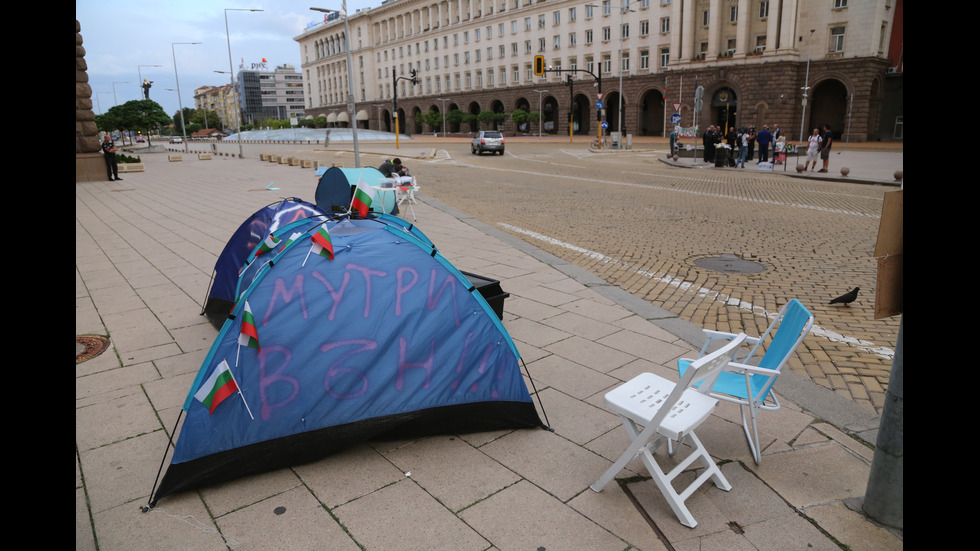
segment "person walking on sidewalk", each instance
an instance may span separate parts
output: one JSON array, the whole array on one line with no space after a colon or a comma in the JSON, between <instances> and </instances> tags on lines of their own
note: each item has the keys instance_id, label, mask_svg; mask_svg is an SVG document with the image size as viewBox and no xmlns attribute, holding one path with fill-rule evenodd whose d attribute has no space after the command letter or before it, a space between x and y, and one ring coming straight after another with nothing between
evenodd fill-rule
<instances>
[{"instance_id":1,"label":"person walking on sidewalk","mask_svg":"<svg viewBox=\"0 0 980 551\"><path fill-rule=\"evenodd\" d=\"M104 139L101 146L107 171L108 180L111 181L115 180L120 181L123 180L118 177L118 167L115 154L117 150L117 148L111 140L109 133L108 132L104 134Z\"/></svg>"},{"instance_id":2,"label":"person walking on sidewalk","mask_svg":"<svg viewBox=\"0 0 980 551\"><path fill-rule=\"evenodd\" d=\"M809 138L808 145L806 152L806 158L807 158L804 168L804 170L816 171L817 161L820 151L820 146L823 141L818 128L814 128L812 134Z\"/></svg>"},{"instance_id":3,"label":"person walking on sidewalk","mask_svg":"<svg viewBox=\"0 0 980 551\"><path fill-rule=\"evenodd\" d=\"M824 124L824 130L823 141L820 146L820 157L822 161L822 168L817 172L824 173L828 172L830 154L833 138L830 124Z\"/></svg>"}]
</instances>

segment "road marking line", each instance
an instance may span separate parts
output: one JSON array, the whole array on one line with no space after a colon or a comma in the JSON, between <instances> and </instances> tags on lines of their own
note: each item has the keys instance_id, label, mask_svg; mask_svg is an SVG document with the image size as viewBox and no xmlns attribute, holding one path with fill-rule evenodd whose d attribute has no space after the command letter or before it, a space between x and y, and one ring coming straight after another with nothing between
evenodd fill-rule
<instances>
[{"instance_id":1,"label":"road marking line","mask_svg":"<svg viewBox=\"0 0 980 551\"><path fill-rule=\"evenodd\" d=\"M765 317L770 320L775 318L777 314L766 311L763 307L757 307L750 303L685 281L665 274L661 275L637 268L632 265L607 256L601 253L589 250L560 240L504 223L498 222L498 226L516 233L520 234L585 255L589 258L610 264L622 266L637 274L678 288L687 291L692 291L702 298L711 300ZM814 324L810 333L833 342L843 343L886 359L893 359L895 350L885 347L879 346L872 342L845 336L841 334L818 326Z\"/></svg>"}]
</instances>

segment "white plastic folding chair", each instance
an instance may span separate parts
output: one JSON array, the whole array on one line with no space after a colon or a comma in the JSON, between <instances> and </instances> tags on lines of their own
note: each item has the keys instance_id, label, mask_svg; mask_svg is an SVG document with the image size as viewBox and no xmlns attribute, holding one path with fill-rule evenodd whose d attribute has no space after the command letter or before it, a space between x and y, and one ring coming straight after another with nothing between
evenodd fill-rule
<instances>
[{"instance_id":1,"label":"white plastic folding chair","mask_svg":"<svg viewBox=\"0 0 980 551\"><path fill-rule=\"evenodd\" d=\"M721 400L736 403L740 406L743 427L754 461L761 464L761 446L758 433L756 418L760 410L778 410L781 406L772 388L783 367L812 328L814 317L797 299L792 299L783 307L763 334L759 338L747 337L744 342L753 346L744 359L730 363L714 384L710 385L710 395ZM703 357L713 341L733 338L736 334L704 330L707 339L701 351ZM678 369L682 377L692 360L682 358L678 363ZM760 357L756 357L765 342L765 353Z\"/></svg>"},{"instance_id":2,"label":"white plastic folding chair","mask_svg":"<svg viewBox=\"0 0 980 551\"><path fill-rule=\"evenodd\" d=\"M406 177L401 177L396 184L397 202L399 206L407 200L413 215L413 219L417 220L413 206L416 202L415 193L419 188L415 176Z\"/></svg>"},{"instance_id":3,"label":"white plastic folding chair","mask_svg":"<svg viewBox=\"0 0 980 551\"><path fill-rule=\"evenodd\" d=\"M722 490L729 491L732 487L693 431L708 418L718 404L717 400L691 385L699 382L703 389L710 389L723 368L730 362L735 351L746 337L742 334L723 347L691 363L681 380L676 383L650 373L643 373L606 394L605 405L619 415L632 443L613 465L590 487L598 493L633 459L639 456L673 511L683 525L693 528L698 524L684 503L708 479ZM693 451L666 474L653 455L664 442L690 445ZM698 459L704 469L687 488L679 492L674 489L673 481ZM644 426L641 432L637 425Z\"/></svg>"}]
</instances>

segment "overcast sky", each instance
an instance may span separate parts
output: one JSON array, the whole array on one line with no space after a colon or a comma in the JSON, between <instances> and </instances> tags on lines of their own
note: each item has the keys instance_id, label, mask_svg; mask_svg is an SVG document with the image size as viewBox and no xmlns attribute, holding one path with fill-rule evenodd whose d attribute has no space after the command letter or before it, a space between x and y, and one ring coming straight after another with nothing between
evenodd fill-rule
<instances>
[{"instance_id":1,"label":"overcast sky","mask_svg":"<svg viewBox=\"0 0 980 551\"><path fill-rule=\"evenodd\" d=\"M229 71L229 45L225 22L225 9L261 9L261 12L227 11L232 64L236 75L242 62L248 67L265 59L269 70L288 62L301 72L300 46L294 39L312 24L323 20L324 13L310 11L310 7L341 9L341 0L221 0L133 0L118 2L99 0L76 0L76 18L80 24L94 111L99 115L115 105L143 98L139 75L153 83L149 96L171 116L182 107L194 107L193 91L200 86L229 84L229 75L213 71ZM380 6L381 0L348 0L348 11L353 14L358 9ZM180 91L179 103L176 90L178 80Z\"/></svg>"}]
</instances>

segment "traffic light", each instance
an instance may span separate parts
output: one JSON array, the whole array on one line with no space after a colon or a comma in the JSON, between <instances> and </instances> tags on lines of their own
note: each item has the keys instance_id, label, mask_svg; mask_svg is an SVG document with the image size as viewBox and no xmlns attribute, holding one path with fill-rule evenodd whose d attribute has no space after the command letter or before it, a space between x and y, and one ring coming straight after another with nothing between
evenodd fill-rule
<instances>
[{"instance_id":1,"label":"traffic light","mask_svg":"<svg viewBox=\"0 0 980 551\"><path fill-rule=\"evenodd\" d=\"M540 55L534 56L534 76L543 76L545 71L545 65L544 56Z\"/></svg>"},{"instance_id":2,"label":"traffic light","mask_svg":"<svg viewBox=\"0 0 980 551\"><path fill-rule=\"evenodd\" d=\"M411 72L412 78L411 78L413 86L418 84L417 71L416 69L411 69Z\"/></svg>"}]
</instances>

